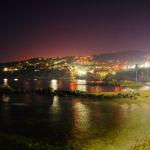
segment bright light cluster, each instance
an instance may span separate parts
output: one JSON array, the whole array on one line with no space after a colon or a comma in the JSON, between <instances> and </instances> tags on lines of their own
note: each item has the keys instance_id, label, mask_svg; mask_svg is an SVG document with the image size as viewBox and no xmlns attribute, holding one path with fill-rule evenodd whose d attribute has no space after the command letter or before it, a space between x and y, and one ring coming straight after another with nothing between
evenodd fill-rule
<instances>
[{"instance_id":1,"label":"bright light cluster","mask_svg":"<svg viewBox=\"0 0 150 150\"><path fill-rule=\"evenodd\" d=\"M80 76L85 76L87 73L87 71L83 70L77 70L77 74Z\"/></svg>"},{"instance_id":2,"label":"bright light cluster","mask_svg":"<svg viewBox=\"0 0 150 150\"><path fill-rule=\"evenodd\" d=\"M150 62L145 62L142 64L138 64L138 68L150 68ZM127 65L129 66L125 66L124 69L126 70L131 69L135 69L136 67L136 65Z\"/></svg>"}]
</instances>

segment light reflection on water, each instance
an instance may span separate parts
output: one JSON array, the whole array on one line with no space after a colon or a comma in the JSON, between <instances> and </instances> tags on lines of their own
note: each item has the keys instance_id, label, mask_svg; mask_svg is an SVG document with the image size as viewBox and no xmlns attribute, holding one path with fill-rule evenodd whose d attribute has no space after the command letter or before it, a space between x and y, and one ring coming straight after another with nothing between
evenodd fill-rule
<instances>
[{"instance_id":1,"label":"light reflection on water","mask_svg":"<svg viewBox=\"0 0 150 150\"><path fill-rule=\"evenodd\" d=\"M77 101L77 103L74 99L73 105L73 109L74 123L75 130L79 130L81 132L85 131L84 132L90 128L90 113L88 107L84 104L80 102Z\"/></svg>"},{"instance_id":2,"label":"light reflection on water","mask_svg":"<svg viewBox=\"0 0 150 150\"><path fill-rule=\"evenodd\" d=\"M57 90L58 88L58 80L54 80L54 79L50 81L50 88L54 89L52 90Z\"/></svg>"},{"instance_id":3,"label":"light reflection on water","mask_svg":"<svg viewBox=\"0 0 150 150\"><path fill-rule=\"evenodd\" d=\"M75 91L77 88L76 82L70 82L69 86L70 90Z\"/></svg>"},{"instance_id":4,"label":"light reflection on water","mask_svg":"<svg viewBox=\"0 0 150 150\"><path fill-rule=\"evenodd\" d=\"M19 80L16 82L13 80L6 79L1 83L0 83L1 85L10 86L10 87L19 91L22 90L25 92L27 92L35 90L41 90L50 88L54 90L68 90L79 91L93 93L99 93L109 91L109 92L112 91L117 92L121 91L120 87L103 86L97 85L88 85L86 80L76 80L72 81L66 80L58 80L54 79L49 81L40 79L38 80L22 80L24 81Z\"/></svg>"},{"instance_id":5,"label":"light reflection on water","mask_svg":"<svg viewBox=\"0 0 150 150\"><path fill-rule=\"evenodd\" d=\"M24 81L26 82L23 82L24 91L26 92L30 91L30 82L28 81Z\"/></svg>"},{"instance_id":6,"label":"light reflection on water","mask_svg":"<svg viewBox=\"0 0 150 150\"><path fill-rule=\"evenodd\" d=\"M105 91L104 88L105 87L99 86L91 86L88 91L90 91L90 93L101 93Z\"/></svg>"},{"instance_id":7,"label":"light reflection on water","mask_svg":"<svg viewBox=\"0 0 150 150\"><path fill-rule=\"evenodd\" d=\"M10 96L3 94L2 97L2 101L6 103L8 103L10 100Z\"/></svg>"},{"instance_id":8,"label":"light reflection on water","mask_svg":"<svg viewBox=\"0 0 150 150\"><path fill-rule=\"evenodd\" d=\"M3 84L4 86L8 86L8 79L4 78L6 79L3 79Z\"/></svg>"},{"instance_id":9,"label":"light reflection on water","mask_svg":"<svg viewBox=\"0 0 150 150\"><path fill-rule=\"evenodd\" d=\"M68 97L64 98L55 96L53 98L42 95L29 95L11 95L10 97L4 96L0 97L0 131L19 135L24 136L37 138L42 139L48 139L51 144L58 144L64 146L66 146L71 140L73 144L76 140L80 146L81 145L83 149L86 145L87 150L91 148L96 149L100 147L103 149L109 149L111 147L116 150L123 150L127 147L132 143L134 143L139 139L146 137L150 132L150 118L149 120L150 112L150 105L146 103L138 103L137 105L135 101L131 104L127 102L120 103L120 100L112 101L102 101L77 98L72 98Z\"/></svg>"},{"instance_id":10,"label":"light reflection on water","mask_svg":"<svg viewBox=\"0 0 150 150\"><path fill-rule=\"evenodd\" d=\"M85 85L79 85L78 83L77 87L77 91L87 92L87 86Z\"/></svg>"},{"instance_id":11,"label":"light reflection on water","mask_svg":"<svg viewBox=\"0 0 150 150\"><path fill-rule=\"evenodd\" d=\"M53 101L53 102L50 108L52 113L55 113L53 114L59 113L59 112L61 108L59 100L59 97L58 96L54 96Z\"/></svg>"},{"instance_id":12,"label":"light reflection on water","mask_svg":"<svg viewBox=\"0 0 150 150\"><path fill-rule=\"evenodd\" d=\"M18 90L22 90L26 92L36 90L41 90L50 88L54 90L66 90L79 91L91 93L95 93L110 92L120 92L125 89L127 89L127 87L122 89L121 87L117 86L109 86L93 85L89 85L86 80L75 80L71 81L67 80L58 80L54 79L49 81L40 79L36 80L22 80L24 81L19 80L16 83L14 80L4 79L3 82L0 82L1 85L8 86L8 85L13 88ZM150 90L150 86L148 85L146 86L142 86L144 87L139 88L139 90Z\"/></svg>"}]
</instances>

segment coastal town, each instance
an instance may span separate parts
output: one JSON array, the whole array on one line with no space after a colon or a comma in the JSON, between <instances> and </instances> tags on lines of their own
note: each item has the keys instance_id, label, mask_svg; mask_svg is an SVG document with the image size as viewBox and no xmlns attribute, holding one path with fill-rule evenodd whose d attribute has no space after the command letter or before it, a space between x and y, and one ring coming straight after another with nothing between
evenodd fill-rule
<instances>
[{"instance_id":1,"label":"coastal town","mask_svg":"<svg viewBox=\"0 0 150 150\"><path fill-rule=\"evenodd\" d=\"M0 64L0 78L8 78L21 79L25 78L25 79L29 78L36 79L54 79L52 78L59 79L78 79L99 80L104 80L110 77L115 78L119 80L126 80L124 79L131 80L136 81L136 80L144 82L150 80L149 76L150 62L150 55L146 54L148 55L145 55L141 58L137 58L136 60L132 61L131 60L127 58L122 60L122 58L114 59L110 57L109 59L103 59L101 58L97 59L96 56L74 56L51 58L44 58L42 57L34 58L26 60ZM135 76L135 72L138 72L136 78Z\"/></svg>"}]
</instances>

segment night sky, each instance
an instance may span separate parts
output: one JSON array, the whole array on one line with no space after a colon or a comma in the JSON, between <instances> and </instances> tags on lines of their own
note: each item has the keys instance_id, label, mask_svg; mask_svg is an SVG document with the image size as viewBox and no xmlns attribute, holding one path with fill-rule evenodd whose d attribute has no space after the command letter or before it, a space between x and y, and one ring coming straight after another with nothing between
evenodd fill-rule
<instances>
[{"instance_id":1,"label":"night sky","mask_svg":"<svg viewBox=\"0 0 150 150\"><path fill-rule=\"evenodd\" d=\"M150 51L150 2L139 1L107 0L98 0L101 2L87 1L65 1L61 0L49 1L27 1L4 0L4 2L0 2L0 62L25 59L39 56L50 57L54 56L85 55L98 54L105 53L128 50L137 50Z\"/></svg>"}]
</instances>

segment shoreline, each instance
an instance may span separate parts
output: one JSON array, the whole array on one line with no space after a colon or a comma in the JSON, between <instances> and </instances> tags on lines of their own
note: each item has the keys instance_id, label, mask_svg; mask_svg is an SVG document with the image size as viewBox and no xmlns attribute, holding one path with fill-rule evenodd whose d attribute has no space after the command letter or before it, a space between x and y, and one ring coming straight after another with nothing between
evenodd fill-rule
<instances>
[{"instance_id":1,"label":"shoreline","mask_svg":"<svg viewBox=\"0 0 150 150\"><path fill-rule=\"evenodd\" d=\"M1 95L5 94L3 95L21 94L37 94L51 96L69 97L71 97L69 96L74 97L88 98L93 99L112 99L125 98L136 99L139 95L140 97L140 92L135 90L136 91L132 90L134 91L131 90L123 92L124 91L116 92L109 92L95 93L91 93L79 91L63 90L44 89L38 89L31 91L19 90L15 90L8 86L6 87L4 87L0 89L0 93Z\"/></svg>"}]
</instances>

